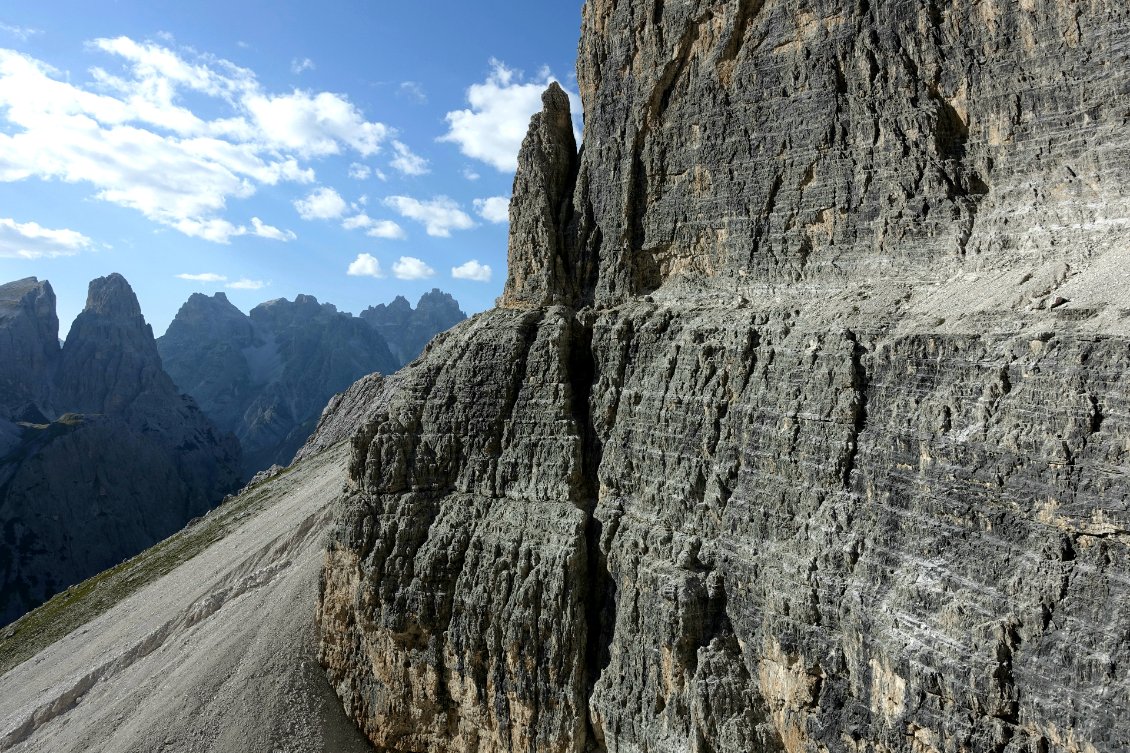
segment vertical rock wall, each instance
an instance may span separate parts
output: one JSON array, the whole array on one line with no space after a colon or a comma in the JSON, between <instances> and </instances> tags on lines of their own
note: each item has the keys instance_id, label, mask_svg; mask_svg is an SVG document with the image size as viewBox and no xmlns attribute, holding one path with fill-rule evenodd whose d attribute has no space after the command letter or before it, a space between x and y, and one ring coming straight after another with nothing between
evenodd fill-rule
<instances>
[{"instance_id":1,"label":"vertical rock wall","mask_svg":"<svg viewBox=\"0 0 1130 753\"><path fill-rule=\"evenodd\" d=\"M353 501L328 552L320 610L324 661L348 711L381 750L695 752L787 751L1076 753L1120 750L1130 738L1130 457L1130 398L1123 385L1130 364L1129 301L1118 281L1126 265L1130 15L1119 2L592 0L586 5L578 69L587 121L569 212L553 215L565 171L548 171L542 125L556 110L551 92L523 147L512 208L511 276L500 307L461 325L374 398L371 419L353 440Z\"/></svg>"}]
</instances>

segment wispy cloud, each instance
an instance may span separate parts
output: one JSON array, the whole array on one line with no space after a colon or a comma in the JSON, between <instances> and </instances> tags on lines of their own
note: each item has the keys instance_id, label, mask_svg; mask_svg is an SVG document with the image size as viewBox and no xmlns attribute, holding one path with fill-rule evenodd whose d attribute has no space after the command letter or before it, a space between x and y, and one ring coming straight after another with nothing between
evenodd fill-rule
<instances>
[{"instance_id":1,"label":"wispy cloud","mask_svg":"<svg viewBox=\"0 0 1130 753\"><path fill-rule=\"evenodd\" d=\"M488 265L481 264L476 260L471 260L461 265L452 268L451 272L452 278L482 282L490 282L492 275L492 268Z\"/></svg>"},{"instance_id":2,"label":"wispy cloud","mask_svg":"<svg viewBox=\"0 0 1130 753\"><path fill-rule=\"evenodd\" d=\"M428 100L426 93L420 84L414 81L404 81L399 86L397 92L398 96L416 104L426 104Z\"/></svg>"},{"instance_id":3,"label":"wispy cloud","mask_svg":"<svg viewBox=\"0 0 1130 753\"><path fill-rule=\"evenodd\" d=\"M469 86L466 97L471 108L449 112L446 116L450 131L438 140L458 144L463 154L491 165L501 172L511 172L516 169L518 152L528 129L531 116L542 109L541 96L547 86L556 79L544 68L535 79L527 81L520 71L509 68L499 60L491 60L491 72L485 81ZM568 92L574 113L580 113L580 99L576 93Z\"/></svg>"},{"instance_id":4,"label":"wispy cloud","mask_svg":"<svg viewBox=\"0 0 1130 753\"><path fill-rule=\"evenodd\" d=\"M392 167L405 175L416 176L427 174L429 171L427 159L415 154L402 142L393 140L392 145L395 156L389 163Z\"/></svg>"},{"instance_id":5,"label":"wispy cloud","mask_svg":"<svg viewBox=\"0 0 1130 753\"><path fill-rule=\"evenodd\" d=\"M309 160L351 151L364 158L380 153L393 134L385 124L369 120L342 94L298 90L279 94L264 89L253 72L216 57L124 37L92 40L87 49L108 59L114 68L92 68L88 83L75 83L46 63L13 50L0 50L0 182L15 182L33 178L91 185L95 198L136 210L151 220L193 237L224 243L241 234L286 241L294 234L260 223L227 218L229 201L252 197L260 187L285 183L313 183L315 176ZM188 94L201 106L195 109L186 104ZM202 115L205 109L219 115Z\"/></svg>"},{"instance_id":6,"label":"wispy cloud","mask_svg":"<svg viewBox=\"0 0 1130 753\"><path fill-rule=\"evenodd\" d=\"M43 33L42 30L29 27L25 27L16 25L12 25L0 22L0 32L16 37L22 41L26 41L32 37Z\"/></svg>"},{"instance_id":7,"label":"wispy cloud","mask_svg":"<svg viewBox=\"0 0 1130 753\"><path fill-rule=\"evenodd\" d=\"M428 235L435 237L450 237L452 230L465 230L475 227L475 223L470 216L465 213L456 202L445 196L436 197L428 201L421 201L407 196L392 196L384 200L385 205L395 210L402 216L424 225Z\"/></svg>"},{"instance_id":8,"label":"wispy cloud","mask_svg":"<svg viewBox=\"0 0 1130 753\"><path fill-rule=\"evenodd\" d=\"M258 280L253 280L244 278L236 281L227 283L224 287L231 289L239 290L256 291L268 286L271 283Z\"/></svg>"},{"instance_id":9,"label":"wispy cloud","mask_svg":"<svg viewBox=\"0 0 1130 753\"><path fill-rule=\"evenodd\" d=\"M370 166L360 163L355 163L350 164L349 171L349 177L356 180L366 180L372 176L372 170Z\"/></svg>"},{"instance_id":10,"label":"wispy cloud","mask_svg":"<svg viewBox=\"0 0 1130 753\"><path fill-rule=\"evenodd\" d=\"M194 282L207 283L212 283L223 282L229 279L225 276L214 273L205 273L195 274L183 273L175 276L182 280Z\"/></svg>"},{"instance_id":11,"label":"wispy cloud","mask_svg":"<svg viewBox=\"0 0 1130 753\"><path fill-rule=\"evenodd\" d=\"M21 223L9 218L0 218L0 257L29 259L52 258L64 256L71 256L88 249L93 245L91 239L80 232L68 229L48 229L35 222Z\"/></svg>"},{"instance_id":12,"label":"wispy cloud","mask_svg":"<svg viewBox=\"0 0 1130 753\"><path fill-rule=\"evenodd\" d=\"M291 61L291 72L297 75L309 70L314 70L316 66L310 58L304 58L300 60L296 58Z\"/></svg>"}]
</instances>

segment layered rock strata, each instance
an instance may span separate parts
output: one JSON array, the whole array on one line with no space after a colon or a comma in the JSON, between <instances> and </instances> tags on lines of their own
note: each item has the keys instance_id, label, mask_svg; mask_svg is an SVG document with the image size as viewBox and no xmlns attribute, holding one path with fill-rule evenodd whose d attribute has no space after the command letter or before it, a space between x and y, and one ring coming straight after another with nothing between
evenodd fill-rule
<instances>
[{"instance_id":1,"label":"layered rock strata","mask_svg":"<svg viewBox=\"0 0 1130 753\"><path fill-rule=\"evenodd\" d=\"M1130 474L1130 399L1122 385L1130 365L1125 270L1130 83L1130 10L1115 2L809 3L591 0L586 6L578 69L587 118L573 190L547 178L543 123L556 117L553 91L531 126L517 173L512 222L560 242L512 242L505 305L462 324L372 398L370 418L353 440L351 500L327 556L320 607L321 656L346 709L381 751L1062 751L1118 751L1130 737Z\"/></svg>"}]
</instances>

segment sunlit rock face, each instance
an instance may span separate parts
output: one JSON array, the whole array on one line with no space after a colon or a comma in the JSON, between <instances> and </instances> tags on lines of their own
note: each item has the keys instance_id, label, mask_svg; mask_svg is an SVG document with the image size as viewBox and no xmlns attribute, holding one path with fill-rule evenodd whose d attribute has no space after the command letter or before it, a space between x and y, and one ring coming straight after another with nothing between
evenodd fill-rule
<instances>
[{"instance_id":1,"label":"sunlit rock face","mask_svg":"<svg viewBox=\"0 0 1130 753\"><path fill-rule=\"evenodd\" d=\"M584 144L573 170L550 158L568 145L552 90L521 151L511 212L510 277L500 307L461 324L394 380L371 386L364 426L353 438L351 501L328 552L320 607L321 655L346 709L381 751L1056 751L1116 751L1130 738L1130 513L1127 286L1130 149L1130 9L1118 2L730 2L591 0L585 7L578 72L585 113Z\"/></svg>"}]
</instances>

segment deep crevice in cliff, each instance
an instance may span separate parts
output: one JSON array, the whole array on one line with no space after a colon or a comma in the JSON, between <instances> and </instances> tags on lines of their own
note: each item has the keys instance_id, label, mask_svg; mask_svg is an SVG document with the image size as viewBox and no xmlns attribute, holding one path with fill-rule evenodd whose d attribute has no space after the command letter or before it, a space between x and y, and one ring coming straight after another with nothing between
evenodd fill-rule
<instances>
[{"instance_id":1,"label":"deep crevice in cliff","mask_svg":"<svg viewBox=\"0 0 1130 753\"><path fill-rule=\"evenodd\" d=\"M605 532L605 523L595 515L600 491L598 474L603 452L602 442L596 431L591 412L591 393L596 383L597 369L593 353L593 331L590 323L574 320L570 341L568 373L572 399L572 413L581 441L581 465L579 482L574 489L575 501L586 513L585 532L586 569L585 620L585 697L590 699L601 674L610 662L610 648L615 620L616 587L608 568L607 557L601 545ZM606 750L602 733L594 726L591 713L586 713L586 752L601 752Z\"/></svg>"}]
</instances>

